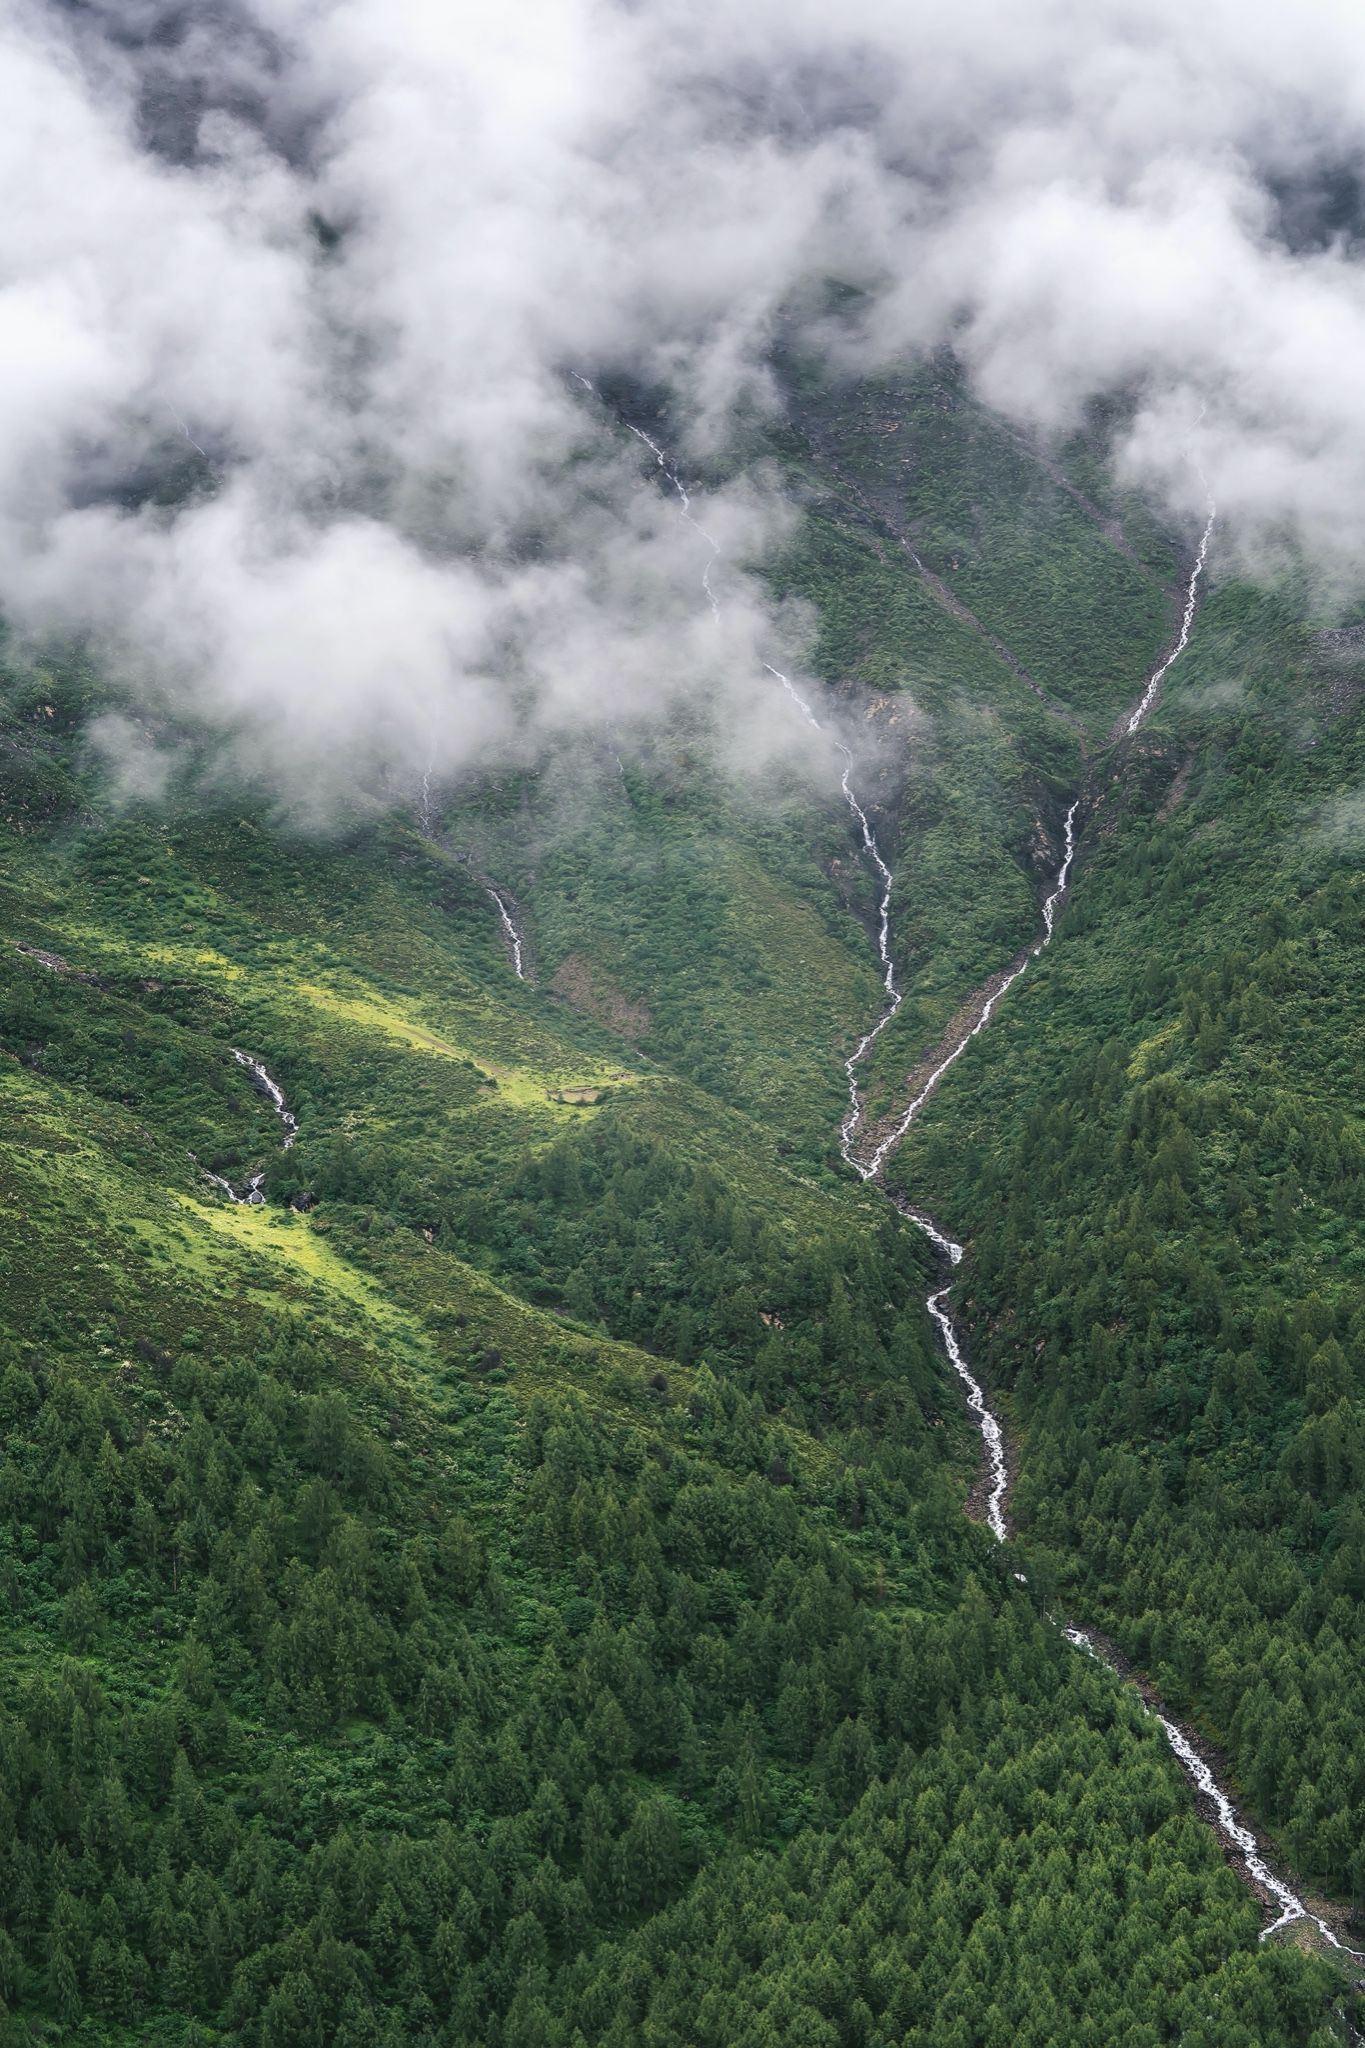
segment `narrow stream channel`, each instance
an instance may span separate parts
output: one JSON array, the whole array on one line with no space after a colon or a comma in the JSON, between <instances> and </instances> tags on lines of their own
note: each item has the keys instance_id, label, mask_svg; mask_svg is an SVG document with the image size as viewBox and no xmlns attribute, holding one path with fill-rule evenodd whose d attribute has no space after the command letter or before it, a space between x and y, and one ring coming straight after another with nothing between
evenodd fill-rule
<instances>
[{"instance_id":1,"label":"narrow stream channel","mask_svg":"<svg viewBox=\"0 0 1365 2048\"><path fill-rule=\"evenodd\" d=\"M506 900L497 888L487 884L487 893L496 905L505 937L509 944L515 976L520 980L525 980L522 936L509 910Z\"/></svg>"},{"instance_id":2,"label":"narrow stream channel","mask_svg":"<svg viewBox=\"0 0 1365 2048\"><path fill-rule=\"evenodd\" d=\"M232 1048L233 1058L251 1073L258 1089L270 1101L284 1128L283 1149L287 1150L294 1144L298 1129L297 1119L289 1109L284 1093L261 1062L253 1056L236 1048Z\"/></svg>"},{"instance_id":3,"label":"narrow stream channel","mask_svg":"<svg viewBox=\"0 0 1365 2048\"><path fill-rule=\"evenodd\" d=\"M517 925L504 892L485 880L481 884L497 909L504 936L507 941L516 979L525 980L525 939ZM423 837L436 840L438 819L432 792L433 756L428 756L418 791L416 805L418 825ZM625 776L618 754L617 766ZM234 1054L240 1060L245 1056Z\"/></svg>"},{"instance_id":4,"label":"narrow stream channel","mask_svg":"<svg viewBox=\"0 0 1365 2048\"><path fill-rule=\"evenodd\" d=\"M257 1090L268 1099L283 1127L282 1149L287 1150L293 1145L298 1133L297 1118L290 1110L283 1090L260 1061L250 1054L233 1046L231 1050L233 1059L250 1073ZM263 1169L252 1174L245 1183L245 1192L239 1192L227 1178L200 1167L203 1176L235 1205L262 1206L267 1201L263 1191L265 1174Z\"/></svg>"},{"instance_id":5,"label":"narrow stream channel","mask_svg":"<svg viewBox=\"0 0 1365 2048\"><path fill-rule=\"evenodd\" d=\"M765 664L807 722L829 740L843 758L841 790L880 883L877 944L886 1000L882 1012L845 1061L850 1105L839 1130L841 1156L864 1182L877 1182L887 1159L954 1063L988 1024L1003 996L1052 942L1071 879L1076 853L1076 821L1082 798L1073 799L1065 816L1063 857L1042 908L1040 937L993 985L972 1024L951 1045L887 1135L861 1158L855 1148L864 1113L857 1069L900 1008L904 996L896 981L890 945L890 906L895 876L882 856L868 816L851 785L852 757L845 745L825 729L787 676L775 667ZM941 1336L948 1361L964 1388L968 1406L981 1435L988 1473L986 1520L998 1541L1007 1541L1009 1476L1004 1432L968 1362L964 1344L949 1307L954 1271L965 1251L925 1212L897 1201L896 1208L930 1240L947 1269L943 1282L928 1295L925 1306ZM1253 1832L1244 1825L1189 1733L1157 1709L1156 1715L1168 1743L1250 1880L1277 1902L1280 1914L1262 1931L1261 1939L1302 1918L1311 1921L1324 1941L1341 1954L1365 1962L1365 1954L1348 1947L1271 1868ZM1133 736L1153 711L1166 675L1187 647L1197 607L1198 591L1216 521L1216 508L1210 494L1205 525L1188 581L1179 633L1172 648L1147 681L1136 706L1120 721L1119 734ZM648 448L680 502L681 516L709 548L702 584L714 617L719 621L720 609L711 575L721 554L714 539L694 516L689 495L675 466L648 435L626 421L629 431ZM1069 1643L1127 1680L1082 1629L1059 1623Z\"/></svg>"}]
</instances>

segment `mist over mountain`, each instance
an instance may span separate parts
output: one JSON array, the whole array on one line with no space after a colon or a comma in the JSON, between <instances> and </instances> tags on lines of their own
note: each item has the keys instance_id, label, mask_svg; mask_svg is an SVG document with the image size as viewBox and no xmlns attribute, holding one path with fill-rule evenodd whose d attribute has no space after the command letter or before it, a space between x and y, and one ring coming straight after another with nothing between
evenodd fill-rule
<instances>
[{"instance_id":1,"label":"mist over mountain","mask_svg":"<svg viewBox=\"0 0 1365 2048\"><path fill-rule=\"evenodd\" d=\"M1044 436L1072 428L1096 394L1124 394L1119 469L1188 525L1216 492L1224 557L1262 570L1306 555L1340 603L1356 591L1365 464L1365 404L1351 366L1365 345L1365 299L1352 257L1365 41L1349 10L1322 0L1306 9L1048 4L1021 11L983 0L949 10L757 4L742 11L582 0L474 17L414 0L264 0L210 8L19 3L2 26L4 172L24 200L0 228L0 605L30 633L86 633L134 688L222 727L238 765L283 787L342 788L380 758L401 776L515 758L600 721L659 723L687 703L748 763L793 743L763 704L763 660L800 666L808 628L776 613L757 570L782 547L792 515L765 469L745 471L743 423L781 412L773 349L815 351L834 372L905 363L950 342L984 401ZM723 623L697 616L695 560L648 456L574 376L630 378L676 460L707 476L706 522L727 560Z\"/></svg>"},{"instance_id":2,"label":"mist over mountain","mask_svg":"<svg viewBox=\"0 0 1365 2048\"><path fill-rule=\"evenodd\" d=\"M498 9L398 0L12 0L0 9L0 1392L0 2048L1321 2048L1365 2040L1365 882L1365 306L1361 282L1365 27L1346 5L856 0L564 0Z\"/></svg>"}]
</instances>

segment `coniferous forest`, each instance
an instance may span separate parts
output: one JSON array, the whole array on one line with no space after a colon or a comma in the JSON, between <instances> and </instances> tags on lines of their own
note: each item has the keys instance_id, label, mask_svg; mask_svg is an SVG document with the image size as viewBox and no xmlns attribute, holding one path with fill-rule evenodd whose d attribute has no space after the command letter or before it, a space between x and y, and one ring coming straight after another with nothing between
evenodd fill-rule
<instances>
[{"instance_id":1,"label":"coniferous forest","mask_svg":"<svg viewBox=\"0 0 1365 2048\"><path fill-rule=\"evenodd\" d=\"M1274 1940L1138 1697L1059 1636L1057 1603L1100 1625L1226 1760L1239 1798L1301 1880L1347 1908L1361 1891L1359 1314L1346 1249L1361 1156L1347 1110L1359 904L1330 839L1286 854L1266 799L1297 816L1352 774L1355 725L1328 705L1313 750L1289 744L1274 697L1257 713L1254 672L1315 660L1305 627L1219 586L1163 716L1081 826L1084 856L1061 942L936 1097L891 1168L907 1195L973 1218L961 1320L1018 1443L1017 1540L1003 1551L964 1511L978 1447L924 1308L933 1250L837 1162L838 1046L876 1005L865 922L872 899L835 806L791 788L756 818L678 759L627 766L613 814L538 826L534 781L454 795L432 834L397 807L328 841L231 804L103 810L74 738L105 686L80 658L10 673L7 702L5 1428L4 1991L13 2038L324 2043L1328 2041L1345 1982L1334 1959ZM868 1084L894 1106L896 1066L940 1032L963 982L1032 929L1015 846L995 843L954 988L916 930L954 907L929 895L895 938L908 1000ZM992 750L880 795L903 864L962 773L1009 775L1054 833L1053 736L1002 673ZM885 662L915 584L894 584L860 528L813 511L783 571L815 598L844 549L885 593ZM989 425L940 373L874 397L959 422L961 460L989 474ZM497 868L534 942L534 981L518 987L478 874ZM821 393L804 456L838 430L854 465L865 393ZM1193 684L1236 657L1253 665L1251 708L1210 713ZM297 1143L231 1049L244 1043L286 1087ZM945 706L974 689L949 622L936 686ZM232 1203L208 1175L240 1188L259 1161L266 1203Z\"/></svg>"},{"instance_id":2,"label":"coniferous forest","mask_svg":"<svg viewBox=\"0 0 1365 2048\"><path fill-rule=\"evenodd\" d=\"M582 5L582 34L436 22L437 10L244 5L197 24L152 0L117 24L101 4L0 30L66 180L101 120L156 181L127 202L166 242L120 274L118 343L71 415L49 537L11 544L48 471L0 468L0 2048L1350 2048L1365 2036L1365 891L1365 618L1347 568L1318 572L1299 496L1228 439L1255 351L1194 407L1116 315L1101 371L1016 362L1031 293L907 314L870 257L840 254L863 141L897 192L910 160L878 93L941 146L931 187L969 254L978 216L951 207L982 124L1002 122L1024 183L1060 76L1041 10L1018 135L1001 114L1019 51L914 10L932 90L874 76L886 25L858 16L836 66L761 7L719 90L686 12ZM1278 280L1355 276L1356 172L1286 154L1256 188ZM525 174L565 242L542 300L498 297L529 262L508 193ZM692 364L676 340L716 243L728 322ZM84 176L100 200L68 298L84 308L127 195ZM114 363L164 293L175 332L116 404ZM291 362L290 265L309 281L306 363L272 412L266 358ZM534 154L577 92L612 103L592 146ZM471 179L479 254L445 268L445 222ZM645 229L611 233L614 185L651 194ZM340 549L326 576L289 577L318 534ZM374 161L401 159L403 206L380 207ZM994 292L1026 257L986 238ZM135 460L110 421L158 418ZM723 206L709 181L753 129ZM206 222L232 252L194 273ZM432 662L466 694L425 693Z\"/></svg>"}]
</instances>

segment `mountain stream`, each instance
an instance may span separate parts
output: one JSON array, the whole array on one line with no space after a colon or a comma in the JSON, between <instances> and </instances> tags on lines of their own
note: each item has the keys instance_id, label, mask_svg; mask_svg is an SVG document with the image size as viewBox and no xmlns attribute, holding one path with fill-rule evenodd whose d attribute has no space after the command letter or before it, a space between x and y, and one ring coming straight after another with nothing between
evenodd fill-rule
<instances>
[{"instance_id":1,"label":"mountain stream","mask_svg":"<svg viewBox=\"0 0 1365 2048\"><path fill-rule=\"evenodd\" d=\"M497 888L487 884L487 893L496 905L504 934L510 948L515 977L520 980L525 980L524 968L523 939L503 896Z\"/></svg>"},{"instance_id":2,"label":"mountain stream","mask_svg":"<svg viewBox=\"0 0 1365 2048\"><path fill-rule=\"evenodd\" d=\"M287 1150L293 1145L298 1133L297 1117L290 1111L283 1091L262 1063L252 1055L233 1046L232 1058L249 1072L258 1091L267 1098L283 1126L282 1149ZM252 1206L263 1206L266 1199L263 1189L265 1177L263 1168L250 1175L245 1183L245 1193L240 1193L228 1179L201 1167L204 1177L234 1204Z\"/></svg>"},{"instance_id":3,"label":"mountain stream","mask_svg":"<svg viewBox=\"0 0 1365 2048\"><path fill-rule=\"evenodd\" d=\"M865 1182L877 1182L885 1163L950 1068L988 1024L1005 994L1052 942L1076 858L1076 821L1082 798L1073 799L1065 815L1062 858L1041 909L1041 935L989 987L983 1002L967 1006L973 1021L959 1032L887 1134L860 1151L857 1142L865 1113L857 1070L903 1003L890 946L890 907L895 875L882 856L873 827L851 784L852 757L847 747L816 718L810 706L783 672L765 664L807 723L824 735L842 758L841 791L879 884L877 944L885 1001L880 1015L844 1061L850 1102L839 1131L843 1161ZM946 1266L943 1280L927 1297L925 1307L939 1332L949 1364L963 1386L969 1410L981 1435L987 1471L985 1519L998 1541L1008 1540L1009 1470L1003 1428L971 1370L949 1303L954 1272L965 1251L929 1215L881 1190L929 1240ZM1365 1961L1365 1955L1348 1947L1270 1866L1254 1834L1242 1821L1189 1732L1144 1699L1194 1788L1205 1812L1238 1859L1252 1885L1278 1905L1278 1916L1262 1931L1262 1940L1293 1922L1308 1918L1328 1945L1345 1956ZM1180 628L1174 646L1151 675L1134 709L1119 722L1117 736L1133 736L1151 715L1168 672L1188 646L1217 511L1210 494L1205 525L1186 588ZM693 514L690 496L675 466L653 439L626 420L628 429L649 451L679 502L682 517L709 549L701 583L714 618L721 616L712 574L721 556L717 542ZM1066 1640L1126 1681L1118 1666L1082 1629L1062 1624Z\"/></svg>"}]
</instances>

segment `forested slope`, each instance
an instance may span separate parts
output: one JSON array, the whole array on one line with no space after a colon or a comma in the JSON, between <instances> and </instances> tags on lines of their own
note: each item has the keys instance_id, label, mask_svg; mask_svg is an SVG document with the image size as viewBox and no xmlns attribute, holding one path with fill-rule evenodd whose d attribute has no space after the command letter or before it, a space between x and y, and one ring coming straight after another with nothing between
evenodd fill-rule
<instances>
[{"instance_id":1,"label":"forested slope","mask_svg":"<svg viewBox=\"0 0 1365 2048\"><path fill-rule=\"evenodd\" d=\"M919 1239L837 1166L838 1054L865 1027L878 991L865 927L874 900L833 788L743 791L684 743L616 764L586 747L566 805L563 771L440 793L432 815L390 790L328 836L301 837L242 791L182 784L156 805L115 808L83 750L82 722L109 694L77 658L8 662L1 761L0 1113L4 1120L3 1360L0 1977L10 2038L117 2042L615 2044L1192 2042L1202 2048L1339 2040L1340 1976L1317 1957L1257 1941L1260 1913L1196 1815L1154 1723L1045 1620L1050 1576L1030 1559L1028 1580L962 1512L975 1449L922 1309L929 1263ZM908 1001L877 1057L885 1100L976 979L1029 934L1062 803L1107 733L1123 672L1142 673L1168 630L1165 599L1040 466L1044 508L1016 487L1012 441L934 379L797 401L776 443L804 517L781 579L820 607L822 664L847 711L887 730L876 792L899 869L895 935ZM1040 1022L1063 973L1086 978L1097 1019L1124 975L1079 892L1065 949L951 1100L1001 1075L995 1135L964 1152L943 1119L905 1163L980 1215L973 1289L1007 1315L1050 1180L994 1223L988 1157L1018 1127L1022 1178L1044 1157L1017 1091L1065 1085L1065 1041ZM987 492L966 625L908 561L857 424L867 406L895 408L925 446L902 491L939 479L924 560L950 578ZM1200 981L1192 1008L1142 960L1143 1031L1203 1091L1233 1056L1232 984ZM1055 1579L1080 1508L1063 1416L1049 1435L1039 1398L1024 1457ZM1093 820L1094 894L1145 890L1143 802ZM1047 601L1056 614L1018 654L1069 715L1060 717L993 648ZM992 583L1040 525L1051 594ZM299 1121L293 1146L233 1048L265 1061ZM508 891L527 943L528 981L514 977L488 881ZM1296 1535L1305 1564L1352 1554L1316 1509ZM1207 801L1235 836L1235 757L1216 754ZM1303 1370L1315 1387L1335 1371L1336 1293ZM1113 612L1068 594L1120 562ZM1189 1656L1162 1584L1163 1666ZM1063 658L1082 633L1105 638L1106 667ZM266 1204L233 1203L208 1175L240 1188L262 1171ZM1147 813L1169 793L1154 753ZM1015 1066L1024 1031L1052 1049ZM1342 999L1330 946L1320 995Z\"/></svg>"},{"instance_id":2,"label":"forested slope","mask_svg":"<svg viewBox=\"0 0 1365 2048\"><path fill-rule=\"evenodd\" d=\"M1361 1655L1365 1562L1361 1253L1362 909L1359 876L1362 678L1350 637L1312 632L1292 590L1261 598L1228 583L1215 588L1152 728L1117 755L1086 825L1065 939L928 1111L894 1173L974 1239L966 1290L979 1363L1008 1400L1020 1446L1019 1515L1030 1545L1081 1610L1102 1621L1175 1706L1191 1710L1229 1753L1237 1784L1301 1869L1359 1905L1365 1895L1365 1664Z\"/></svg>"}]
</instances>

